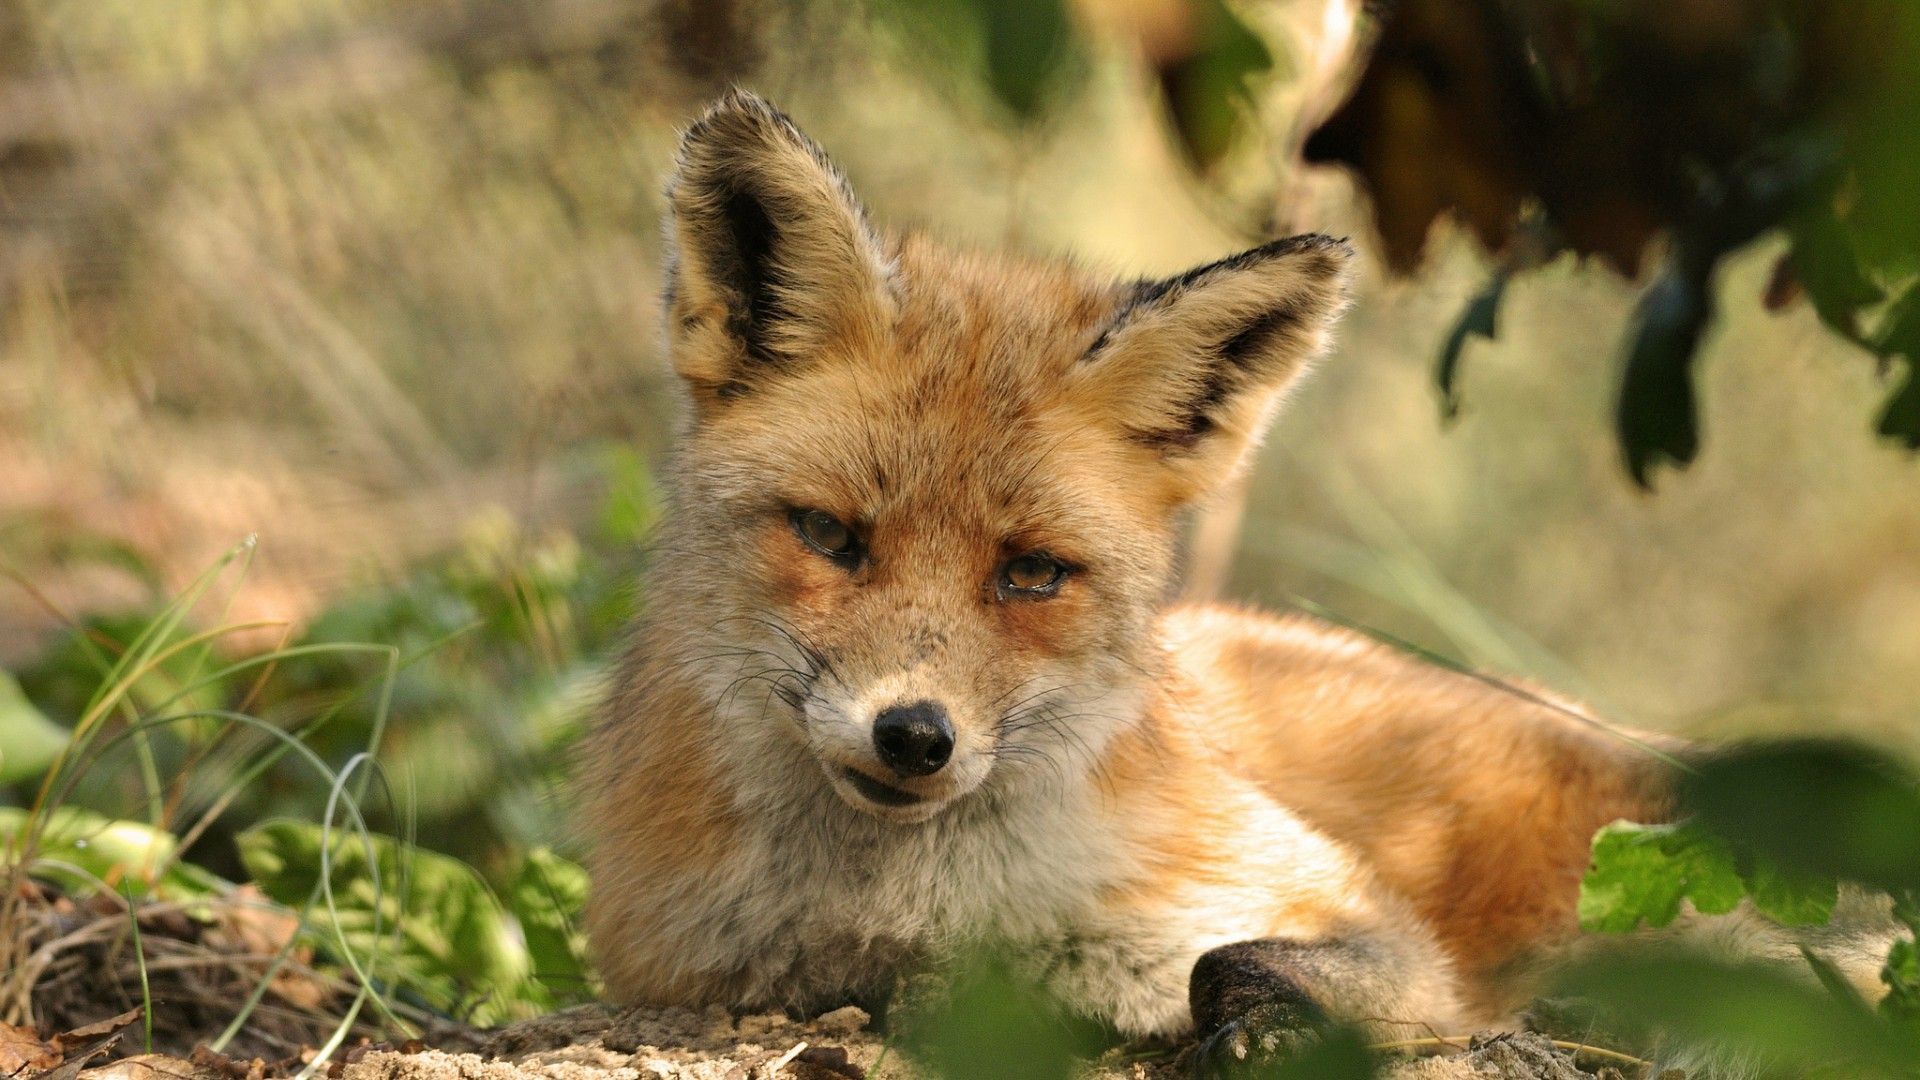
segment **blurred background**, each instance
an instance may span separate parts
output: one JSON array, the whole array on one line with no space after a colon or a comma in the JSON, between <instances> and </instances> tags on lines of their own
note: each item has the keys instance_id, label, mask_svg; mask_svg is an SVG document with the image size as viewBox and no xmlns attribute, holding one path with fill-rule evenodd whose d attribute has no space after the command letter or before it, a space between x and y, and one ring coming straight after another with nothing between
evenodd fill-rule
<instances>
[{"instance_id":1,"label":"blurred background","mask_svg":"<svg viewBox=\"0 0 1920 1080\"><path fill-rule=\"evenodd\" d=\"M1871 328L1911 263L1888 257L1859 282L1817 280L1814 245L1781 214L1713 235L1705 271L1684 208L1614 213L1597 241L1535 173L1530 149L1569 167L1545 121L1536 132L1446 111L1481 82L1509 89L1458 32L1498 34L1468 15L1434 17L1434 3L1363 10L1349 0L0 0L0 718L16 745L0 774L27 801L55 744L89 710L115 657L183 593L192 599L181 625L223 631L212 659L191 651L154 659L127 707L237 708L306 737L328 761L340 762L383 723L380 755L422 840L489 873L531 842L568 845L555 791L596 670L621 625L654 511L653 475L676 422L675 391L660 355L661 193L677 131L729 83L756 89L783 107L832 154L885 226L927 229L958 244L1066 255L1117 275L1165 275L1292 230L1351 235L1363 257L1358 299L1335 352L1297 396L1245 488L1197 523L1194 593L1327 612L1488 672L1534 678L1622 722L1713 736L1801 730L1860 736L1920 751L1920 459L1903 446L1893 406L1904 354ZM73 802L177 827L190 811L219 806L213 840L271 813L317 814L330 787L285 763L247 772L262 744L185 730L145 750L147 782L125 746L74 782ZM1632 419L1617 420L1624 356L1643 354L1659 304L1641 300L1682 265L1719 313L1687 349L1698 458L1635 482ZM1808 43L1812 31L1762 0L1556 5L1723 77L1726 57ZM1696 112L1662 103L1689 86L1632 78L1637 97L1593 97L1580 115L1607 121L1573 144L1616 163L1637 153L1636 132L1711 149L1721 133ZM385 659L293 651L221 681L202 677L224 660L309 644L365 641L398 648L399 675L382 691ZM1801 58L1749 79L1779 101L1820 65ZM1714 162L1769 139L1758 110L1726 122L1744 133ZM1496 334L1468 333L1489 281L1499 281ZM1450 420L1434 365L1451 338L1458 344ZM1856 289L1841 315L1869 318L1852 334L1836 330L1832 290ZM203 865L238 874L238 856L210 842ZM1821 189L1838 206L1868 206L1844 182Z\"/></svg>"}]
</instances>

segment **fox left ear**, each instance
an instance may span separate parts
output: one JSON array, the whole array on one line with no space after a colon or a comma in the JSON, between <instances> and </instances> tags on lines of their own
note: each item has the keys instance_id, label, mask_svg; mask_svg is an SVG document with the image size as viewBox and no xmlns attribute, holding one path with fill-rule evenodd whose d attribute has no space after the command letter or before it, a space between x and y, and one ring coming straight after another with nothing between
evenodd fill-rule
<instances>
[{"instance_id":1,"label":"fox left ear","mask_svg":"<svg viewBox=\"0 0 1920 1080\"><path fill-rule=\"evenodd\" d=\"M1352 250L1345 241L1312 234L1280 240L1170 278L1131 285L1075 370L1081 398L1125 438L1158 457L1167 471L1170 501L1184 503L1204 495L1231 478L1251 455L1287 388L1329 344L1333 324L1345 306Z\"/></svg>"},{"instance_id":2,"label":"fox left ear","mask_svg":"<svg viewBox=\"0 0 1920 1080\"><path fill-rule=\"evenodd\" d=\"M668 316L672 361L703 409L838 348L858 348L884 336L892 318L891 266L857 199L823 152L784 115L753 94L735 89L713 105L684 135L668 197L670 206Z\"/></svg>"}]
</instances>

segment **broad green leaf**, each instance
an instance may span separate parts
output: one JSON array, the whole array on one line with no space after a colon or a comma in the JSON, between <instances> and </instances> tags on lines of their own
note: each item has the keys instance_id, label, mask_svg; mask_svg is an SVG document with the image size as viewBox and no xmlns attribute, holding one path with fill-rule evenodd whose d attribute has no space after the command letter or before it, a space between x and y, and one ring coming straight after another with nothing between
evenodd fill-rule
<instances>
[{"instance_id":1,"label":"broad green leaf","mask_svg":"<svg viewBox=\"0 0 1920 1080\"><path fill-rule=\"evenodd\" d=\"M585 869L541 846L529 852L511 887L507 900L521 927L531 959L533 978L553 991L556 999L585 998L590 992L585 936L580 929L589 882Z\"/></svg>"},{"instance_id":2,"label":"broad green leaf","mask_svg":"<svg viewBox=\"0 0 1920 1080\"><path fill-rule=\"evenodd\" d=\"M1617 821L1601 829L1593 839L1591 863L1581 887L1578 910L1581 927L1591 932L1626 933L1643 924L1658 928L1669 925L1679 913L1682 901L1689 899L1702 914L1730 912L1746 894L1731 849L1715 838L1685 825L1642 825Z\"/></svg>"},{"instance_id":3,"label":"broad green leaf","mask_svg":"<svg viewBox=\"0 0 1920 1080\"><path fill-rule=\"evenodd\" d=\"M1893 943L1882 971L1881 978L1888 988L1887 996L1881 1000L1879 1008L1882 1015L1895 1022L1907 1026L1920 1035L1920 949L1912 939L1900 938Z\"/></svg>"},{"instance_id":4,"label":"broad green leaf","mask_svg":"<svg viewBox=\"0 0 1920 1080\"><path fill-rule=\"evenodd\" d=\"M1249 80L1274 67L1274 59L1266 44L1221 0L1187 0L1188 14L1193 26L1194 47L1181 57L1160 67L1158 75L1176 133L1190 161L1204 168L1218 161L1230 147L1250 103Z\"/></svg>"},{"instance_id":5,"label":"broad green leaf","mask_svg":"<svg viewBox=\"0 0 1920 1080\"><path fill-rule=\"evenodd\" d=\"M197 866L174 860L178 841L170 834L136 821L114 820L78 807L60 807L38 819L38 835L33 839L31 872L77 894L92 893L104 884L109 890L136 898L187 900L211 896L228 890L232 886ZM0 806L0 854L10 855L19 848L22 830L31 819L26 809Z\"/></svg>"},{"instance_id":6,"label":"broad green leaf","mask_svg":"<svg viewBox=\"0 0 1920 1080\"><path fill-rule=\"evenodd\" d=\"M1564 975L1559 991L1597 1002L1612 1028L1642 1043L1657 1038L1672 1050L1675 1042L1739 1053L1744 1075L1799 1080L1814 1074L1888 1078L1910 1075L1911 1062L1920 1059L1920 1039L1882 1021L1857 1001L1837 998L1786 966L1759 962L1725 963L1670 951L1636 951L1583 964Z\"/></svg>"},{"instance_id":7,"label":"broad green leaf","mask_svg":"<svg viewBox=\"0 0 1920 1080\"><path fill-rule=\"evenodd\" d=\"M1788 926L1824 925L1831 917L1837 901L1838 883L1832 878L1789 871L1770 858L1758 856L1749 859L1743 874L1754 907L1775 921Z\"/></svg>"},{"instance_id":8,"label":"broad green leaf","mask_svg":"<svg viewBox=\"0 0 1920 1080\"><path fill-rule=\"evenodd\" d=\"M1893 914L1909 933L1893 943L1880 976L1889 993L1881 1001L1879 1009L1882 1016L1920 1036L1920 946L1915 945L1920 936L1920 890L1903 890L1895 895Z\"/></svg>"},{"instance_id":9,"label":"broad green leaf","mask_svg":"<svg viewBox=\"0 0 1920 1080\"><path fill-rule=\"evenodd\" d=\"M522 1013L530 958L495 897L470 867L451 857L406 846L391 838L336 829L327 841L336 919L318 902L310 912L321 943L332 951L349 950L376 980L399 983L433 1006L451 1013L471 1004L473 1021L490 1024ZM322 865L322 829L314 823L276 818L249 829L236 839L243 861L258 885L274 900L292 907L303 908L318 887Z\"/></svg>"},{"instance_id":10,"label":"broad green leaf","mask_svg":"<svg viewBox=\"0 0 1920 1080\"><path fill-rule=\"evenodd\" d=\"M11 674L0 670L0 786L36 778L49 767L69 741L71 733L45 716L28 700Z\"/></svg>"},{"instance_id":11,"label":"broad green leaf","mask_svg":"<svg viewBox=\"0 0 1920 1080\"><path fill-rule=\"evenodd\" d=\"M1906 372L1897 389L1887 400L1876 423L1876 434L1898 442L1910 450L1920 450L1920 357L1910 355L1906 362Z\"/></svg>"},{"instance_id":12,"label":"broad green leaf","mask_svg":"<svg viewBox=\"0 0 1920 1080\"><path fill-rule=\"evenodd\" d=\"M1737 851L1718 837L1690 823L1651 825L1617 822L1601 829L1594 838L1591 866L1582 884L1579 908L1582 927L1595 932L1626 933L1643 924L1663 928L1677 916L1682 900L1690 900L1703 915L1729 912L1745 896L1760 912L1785 925L1822 925L1830 918L1837 899L1837 883L1830 878L1789 871L1765 856Z\"/></svg>"},{"instance_id":13,"label":"broad green leaf","mask_svg":"<svg viewBox=\"0 0 1920 1080\"><path fill-rule=\"evenodd\" d=\"M1888 399L1875 428L1881 436L1898 441L1911 450L1920 450L1920 282L1915 282L1887 311L1872 342L1874 349L1882 358L1901 357L1905 362L1905 371L1894 392Z\"/></svg>"},{"instance_id":14,"label":"broad green leaf","mask_svg":"<svg viewBox=\"0 0 1920 1080\"><path fill-rule=\"evenodd\" d=\"M902 1011L901 1028L907 1051L936 1076L959 1080L976 1077L1003 1077L1009 1080L1066 1080L1078 1072L1078 1059L1098 1052L1104 1040L1091 1026L1059 1011L1030 981L1014 973L1013 966L994 956L975 957L956 977L945 1000L923 1002Z\"/></svg>"},{"instance_id":15,"label":"broad green leaf","mask_svg":"<svg viewBox=\"0 0 1920 1080\"><path fill-rule=\"evenodd\" d=\"M1884 299L1884 292L1865 276L1850 235L1828 210L1800 215L1790 226L1792 245L1789 257L1795 274L1823 322L1849 339L1859 339L1858 309Z\"/></svg>"},{"instance_id":16,"label":"broad green leaf","mask_svg":"<svg viewBox=\"0 0 1920 1080\"><path fill-rule=\"evenodd\" d=\"M932 46L956 67L981 79L996 99L1023 121L1036 117L1074 55L1077 41L1065 0L871 0L880 12L894 19L915 41Z\"/></svg>"},{"instance_id":17,"label":"broad green leaf","mask_svg":"<svg viewBox=\"0 0 1920 1080\"><path fill-rule=\"evenodd\" d=\"M1920 787L1905 766L1864 746L1825 740L1790 740L1737 746L1702 763L1682 784L1682 803L1698 815L1701 824L1755 854L1769 856L1800 874L1831 877L1889 890L1920 887Z\"/></svg>"}]
</instances>

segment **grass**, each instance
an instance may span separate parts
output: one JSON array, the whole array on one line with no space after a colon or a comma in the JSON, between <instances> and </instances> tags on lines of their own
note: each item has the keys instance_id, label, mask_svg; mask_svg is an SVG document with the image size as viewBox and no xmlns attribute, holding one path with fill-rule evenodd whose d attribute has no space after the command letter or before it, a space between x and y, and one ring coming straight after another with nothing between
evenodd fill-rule
<instances>
[{"instance_id":1,"label":"grass","mask_svg":"<svg viewBox=\"0 0 1920 1080\"><path fill-rule=\"evenodd\" d=\"M113 940L128 938L146 1040L179 1051L204 1040L215 1052L319 1049L301 1072L313 1076L353 1036L410 1037L436 1025L527 1016L591 993L577 928L584 883L577 866L518 834L486 849L495 884L456 857L421 846L462 847L453 828L422 837L413 775L406 738L435 723L450 664L471 684L491 657L501 679L526 679L525 664L535 665L562 726L578 724L570 687L590 661L579 634L624 619L624 608L605 609L598 595L609 567L581 578L580 559L554 561L551 545L510 553L517 541L495 535L422 571L403 588L347 597L339 621L372 621L411 646L281 633L282 645L240 653L221 647L261 625L223 622L255 556L251 540L236 546L117 641L98 626L76 626L68 642L21 672L29 693L40 687L67 740L10 811L0 802L7 865L0 907L0 999L7 1021L62 1025L114 997ZM214 1028L154 1011L157 945L172 989L196 971L243 970L248 978ZM196 946L194 939L263 923L278 920L264 953ZM114 897L116 909L78 930L50 936L49 912ZM645 529L649 518L617 484L626 526ZM158 936L154 921L181 917L204 929ZM314 808L305 819L272 818L305 804ZM105 947L104 966L80 954ZM73 692L91 674L92 690Z\"/></svg>"}]
</instances>

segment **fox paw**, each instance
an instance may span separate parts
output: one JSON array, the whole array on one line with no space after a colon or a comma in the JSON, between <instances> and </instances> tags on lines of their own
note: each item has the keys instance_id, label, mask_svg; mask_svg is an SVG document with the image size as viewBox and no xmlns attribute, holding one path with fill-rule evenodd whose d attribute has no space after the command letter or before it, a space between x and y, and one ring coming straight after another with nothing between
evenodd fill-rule
<instances>
[{"instance_id":1,"label":"fox paw","mask_svg":"<svg viewBox=\"0 0 1920 1080\"><path fill-rule=\"evenodd\" d=\"M1254 1011L1223 1023L1194 1047L1190 1060L1191 1073L1195 1080L1222 1080L1258 1076L1270 1066L1307 1052L1320 1041L1323 1029L1320 1024L1307 1019L1288 1009Z\"/></svg>"},{"instance_id":2,"label":"fox paw","mask_svg":"<svg viewBox=\"0 0 1920 1080\"><path fill-rule=\"evenodd\" d=\"M1276 938L1236 943L1209 950L1196 961L1189 987L1190 1006L1197 1029L1204 1036L1191 1055L1193 1074L1203 1078L1257 1076L1277 1063L1310 1050L1319 1043L1329 1021L1326 1013L1302 987L1294 974L1300 946Z\"/></svg>"}]
</instances>

